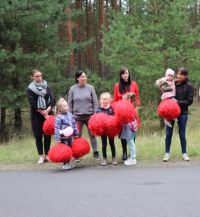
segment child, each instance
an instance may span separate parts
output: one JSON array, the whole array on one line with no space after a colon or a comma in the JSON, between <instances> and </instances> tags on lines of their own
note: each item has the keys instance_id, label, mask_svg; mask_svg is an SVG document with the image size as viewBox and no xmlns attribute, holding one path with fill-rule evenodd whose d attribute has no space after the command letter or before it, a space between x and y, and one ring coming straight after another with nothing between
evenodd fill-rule
<instances>
[{"instance_id":1,"label":"child","mask_svg":"<svg viewBox=\"0 0 200 217\"><path fill-rule=\"evenodd\" d=\"M136 133L138 129L138 125L136 117L134 120L127 124L124 124L122 130L122 131L119 137L122 139L126 139L127 142L129 146L130 157L126 160L125 159L124 164L128 166L130 165L134 165L137 163L136 160L136 150L135 143ZM132 93L128 92L123 95L123 100L126 100L132 102L135 107L137 111L137 106L136 97L135 93Z\"/></svg>"},{"instance_id":2,"label":"child","mask_svg":"<svg viewBox=\"0 0 200 217\"><path fill-rule=\"evenodd\" d=\"M174 98L176 93L175 89L174 72L172 69L169 68L166 70L165 77L161 78L156 81L156 85L159 86L160 90L162 91L161 100L169 99L170 98ZM172 127L171 122L165 119L164 120L165 124L170 127Z\"/></svg>"},{"instance_id":3,"label":"child","mask_svg":"<svg viewBox=\"0 0 200 217\"><path fill-rule=\"evenodd\" d=\"M105 113L109 115L113 115L113 111L111 107L111 101L112 101L110 93L106 92L105 92L101 94L100 99L100 105L97 110L97 114L98 112L102 112ZM107 136L103 135L104 136L101 136L102 145L103 161L101 163L102 166L106 166L107 164L107 153L106 149L107 145ZM112 156L112 163L113 165L117 165L116 156L115 146L114 141L114 137L108 137L109 143L111 148Z\"/></svg>"},{"instance_id":4,"label":"child","mask_svg":"<svg viewBox=\"0 0 200 217\"><path fill-rule=\"evenodd\" d=\"M67 145L71 147L72 146L73 138L75 137L79 137L79 133L76 124L75 119L74 119L72 114L68 112L69 109L67 101L63 98L60 98L57 103L57 113L58 113L55 119L55 138L57 143L62 143ZM68 163L70 162L64 162L63 167L63 169L67 170L72 169L72 166Z\"/></svg>"}]
</instances>

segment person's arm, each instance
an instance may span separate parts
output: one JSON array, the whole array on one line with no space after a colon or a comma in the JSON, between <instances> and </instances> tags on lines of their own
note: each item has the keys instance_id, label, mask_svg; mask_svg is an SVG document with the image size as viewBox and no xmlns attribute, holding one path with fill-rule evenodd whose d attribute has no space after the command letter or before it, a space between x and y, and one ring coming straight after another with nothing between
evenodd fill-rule
<instances>
[{"instance_id":1,"label":"person's arm","mask_svg":"<svg viewBox=\"0 0 200 217\"><path fill-rule=\"evenodd\" d=\"M61 139L60 130L62 130L62 125L61 124L62 120L60 118L56 117L55 120L55 129L54 136L57 143L61 142Z\"/></svg>"},{"instance_id":2,"label":"person's arm","mask_svg":"<svg viewBox=\"0 0 200 217\"><path fill-rule=\"evenodd\" d=\"M135 92L136 96L137 106L140 107L140 99L139 92L138 85L135 81Z\"/></svg>"},{"instance_id":3,"label":"person's arm","mask_svg":"<svg viewBox=\"0 0 200 217\"><path fill-rule=\"evenodd\" d=\"M50 100L48 104L48 108L46 108L50 111L55 105L56 101L54 96L53 95L52 89L49 87L48 86L49 92L49 94Z\"/></svg>"},{"instance_id":4,"label":"person's arm","mask_svg":"<svg viewBox=\"0 0 200 217\"><path fill-rule=\"evenodd\" d=\"M177 101L180 106L185 106L183 105L187 106L190 106L193 102L194 89L193 89L192 85L188 85L187 90L187 96L184 100L178 101Z\"/></svg>"},{"instance_id":5,"label":"person's arm","mask_svg":"<svg viewBox=\"0 0 200 217\"><path fill-rule=\"evenodd\" d=\"M163 92L172 92L173 91L173 87L168 85L168 83L167 82L163 82L160 87L160 90Z\"/></svg>"},{"instance_id":6,"label":"person's arm","mask_svg":"<svg viewBox=\"0 0 200 217\"><path fill-rule=\"evenodd\" d=\"M94 88L92 85L91 89L92 88L91 90L92 98L93 109L93 113L95 113L97 110L98 106L98 102L96 93Z\"/></svg>"},{"instance_id":7,"label":"person's arm","mask_svg":"<svg viewBox=\"0 0 200 217\"><path fill-rule=\"evenodd\" d=\"M35 93L34 95L33 91L31 91L28 87L27 92L27 96L31 109L37 111L37 101L35 97Z\"/></svg>"},{"instance_id":8,"label":"person's arm","mask_svg":"<svg viewBox=\"0 0 200 217\"><path fill-rule=\"evenodd\" d=\"M115 102L119 100L118 97L118 90L119 92L118 86L116 83L114 86L113 100L113 102Z\"/></svg>"},{"instance_id":9,"label":"person's arm","mask_svg":"<svg viewBox=\"0 0 200 217\"><path fill-rule=\"evenodd\" d=\"M73 136L76 138L79 137L79 133L75 119L74 119L72 115L71 119L72 117L72 127L74 130Z\"/></svg>"},{"instance_id":10,"label":"person's arm","mask_svg":"<svg viewBox=\"0 0 200 217\"><path fill-rule=\"evenodd\" d=\"M68 100L69 112L73 114L73 108L74 104L73 97L73 92L72 87L71 87L68 93Z\"/></svg>"}]
</instances>

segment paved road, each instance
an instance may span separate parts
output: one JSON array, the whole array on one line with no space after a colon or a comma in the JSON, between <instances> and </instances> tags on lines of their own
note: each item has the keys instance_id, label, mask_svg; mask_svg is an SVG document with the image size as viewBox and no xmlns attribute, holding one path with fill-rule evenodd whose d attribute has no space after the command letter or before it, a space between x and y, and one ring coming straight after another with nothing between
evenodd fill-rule
<instances>
[{"instance_id":1,"label":"paved road","mask_svg":"<svg viewBox=\"0 0 200 217\"><path fill-rule=\"evenodd\" d=\"M132 167L110 167L103 167L87 168L89 167L76 168L71 171L64 171L57 169L30 170L14 171L4 171L0 172L0 217L95 217L200 217L200 166L146 168Z\"/></svg>"}]
</instances>

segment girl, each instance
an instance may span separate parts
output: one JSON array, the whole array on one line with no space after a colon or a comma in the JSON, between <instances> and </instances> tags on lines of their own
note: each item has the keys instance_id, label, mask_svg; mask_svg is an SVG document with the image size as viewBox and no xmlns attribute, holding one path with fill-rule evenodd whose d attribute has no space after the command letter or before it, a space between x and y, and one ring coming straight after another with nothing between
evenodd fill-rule
<instances>
[{"instance_id":1,"label":"girl","mask_svg":"<svg viewBox=\"0 0 200 217\"><path fill-rule=\"evenodd\" d=\"M127 67L122 67L119 74L119 82L115 84L114 89L114 102L115 102L122 99L124 94L128 92L134 93L136 96L136 98L138 109L140 105L140 99L139 94L138 85L136 81L131 80L131 77ZM123 151L122 156L122 160L126 160L127 158L127 143L125 139L121 139L122 149ZM138 119L138 124L140 124L139 121Z\"/></svg>"},{"instance_id":2,"label":"girl","mask_svg":"<svg viewBox=\"0 0 200 217\"><path fill-rule=\"evenodd\" d=\"M48 136L43 133L43 129L42 129L45 118L49 115L53 114L52 109L54 107L55 103L55 99L50 88L45 80L43 80L42 74L39 70L35 69L32 72L32 81L29 85L27 89L27 97L30 105L31 111L31 123L34 136L39 157L38 162L38 164L41 164L48 160L48 152L50 148L51 138L51 136Z\"/></svg>"},{"instance_id":3,"label":"girl","mask_svg":"<svg viewBox=\"0 0 200 217\"><path fill-rule=\"evenodd\" d=\"M76 124L75 119L74 119L72 114L68 112L69 110L68 104L66 100L64 98L60 98L57 103L57 111L58 113L55 119L55 139L57 143L62 143L67 145L71 147L72 146L73 138L79 137L79 133ZM64 162L63 167L63 169L67 170L72 169L72 166L68 163L70 162Z\"/></svg>"},{"instance_id":4,"label":"girl","mask_svg":"<svg viewBox=\"0 0 200 217\"><path fill-rule=\"evenodd\" d=\"M156 85L159 86L160 89L162 93L161 98L163 100L171 98L174 98L176 93L175 86L174 76L174 72L173 70L168 68L165 73L165 77L161 78L156 81ZM172 127L171 121L169 121L166 119L164 119L165 124L170 127Z\"/></svg>"},{"instance_id":5,"label":"girl","mask_svg":"<svg viewBox=\"0 0 200 217\"><path fill-rule=\"evenodd\" d=\"M110 93L106 92L105 92L101 94L100 99L100 105L97 110L97 114L98 112L102 112L105 113L109 115L113 115L113 112L111 106L111 101L112 101ZM106 152L107 144L107 136L103 135L104 136L101 136L102 145L103 161L101 163L102 166L106 166L107 164L107 150ZM112 163L113 165L117 165L116 156L115 146L114 141L114 137L108 137L111 150L112 156Z\"/></svg>"},{"instance_id":6,"label":"girl","mask_svg":"<svg viewBox=\"0 0 200 217\"><path fill-rule=\"evenodd\" d=\"M137 163L136 160L136 150L135 143L136 133L138 129L137 119L137 115L136 113L136 118L128 124L124 125L123 126L122 131L120 135L120 138L126 140L129 146L130 156L131 157L124 161L124 164L128 166L129 165L134 165ZM129 93L124 94L123 97L124 100L127 100L134 104L135 108L137 107L136 95L133 93L127 92Z\"/></svg>"}]
</instances>

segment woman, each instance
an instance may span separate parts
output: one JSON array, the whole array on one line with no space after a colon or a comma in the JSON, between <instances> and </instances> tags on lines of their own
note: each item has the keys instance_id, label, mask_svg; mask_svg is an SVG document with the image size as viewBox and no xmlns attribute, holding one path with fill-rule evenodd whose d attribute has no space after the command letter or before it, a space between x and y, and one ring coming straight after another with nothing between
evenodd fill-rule
<instances>
[{"instance_id":1,"label":"woman","mask_svg":"<svg viewBox=\"0 0 200 217\"><path fill-rule=\"evenodd\" d=\"M36 143L37 150L39 155L38 164L41 164L48 160L48 153L50 146L51 140L51 136L48 136L43 133L43 124L45 120L45 119L48 115L52 114L52 109L55 104L55 98L54 98L51 90L46 81L42 79L42 74L39 70L35 69L32 72L32 80L33 80L29 85L27 89L27 95L28 99L31 109L31 123ZM43 140L43 136L44 138L44 143ZM44 152L43 150L44 147Z\"/></svg>"},{"instance_id":2,"label":"woman","mask_svg":"<svg viewBox=\"0 0 200 217\"><path fill-rule=\"evenodd\" d=\"M140 106L140 102L138 86L136 82L135 81L131 81L131 78L128 70L127 67L122 67L120 71L120 75L119 82L115 84L114 89L114 102L122 99L123 95L128 92L135 93L136 97L136 99L138 107ZM123 153L122 154L122 160L126 160L127 158L127 143L125 139L121 139L122 149Z\"/></svg>"},{"instance_id":3,"label":"woman","mask_svg":"<svg viewBox=\"0 0 200 217\"><path fill-rule=\"evenodd\" d=\"M177 118L178 120L177 124L178 124L180 143L181 143L182 155L184 161L189 161L190 159L187 154L186 145L186 126L188 118L188 108L193 102L193 98L194 90L191 84L188 79L188 71L186 68L183 67L179 68L176 75L177 79L175 83L176 91L175 99L176 99L178 104L179 104L181 111L181 115ZM170 150L173 131L175 121L173 119L172 123L172 127L166 126L165 150L165 154L163 160L165 162L169 161L170 157Z\"/></svg>"},{"instance_id":4,"label":"woman","mask_svg":"<svg viewBox=\"0 0 200 217\"><path fill-rule=\"evenodd\" d=\"M79 130L80 136L82 135L82 129L84 125L84 123L87 127L90 140L93 150L93 156L95 159L99 159L99 153L97 147L97 141L95 136L91 134L89 129L88 128L88 122L92 114L96 112L98 107L98 103L96 93L93 86L88 84L87 83L87 78L86 73L82 71L78 71L75 75L75 80L77 84L73 85L70 89L68 94L68 98L69 110L74 116Z\"/></svg>"}]
</instances>

